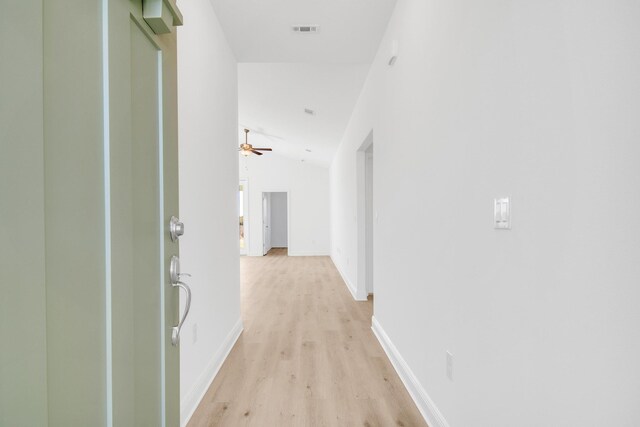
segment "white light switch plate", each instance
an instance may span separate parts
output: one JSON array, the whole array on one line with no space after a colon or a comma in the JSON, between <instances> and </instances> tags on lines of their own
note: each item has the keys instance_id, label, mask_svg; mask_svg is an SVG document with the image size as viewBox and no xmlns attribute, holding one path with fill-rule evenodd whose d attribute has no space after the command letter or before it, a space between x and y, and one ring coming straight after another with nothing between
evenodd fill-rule
<instances>
[{"instance_id":1,"label":"white light switch plate","mask_svg":"<svg viewBox=\"0 0 640 427\"><path fill-rule=\"evenodd\" d=\"M511 209L510 200L509 196L504 198L498 198L494 200L494 229L511 229Z\"/></svg>"}]
</instances>

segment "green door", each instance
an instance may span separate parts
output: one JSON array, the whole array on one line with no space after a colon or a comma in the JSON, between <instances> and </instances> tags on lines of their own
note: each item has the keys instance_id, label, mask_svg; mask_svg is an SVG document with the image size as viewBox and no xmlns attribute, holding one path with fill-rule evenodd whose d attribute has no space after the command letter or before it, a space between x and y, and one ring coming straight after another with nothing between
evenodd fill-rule
<instances>
[{"instance_id":1,"label":"green door","mask_svg":"<svg viewBox=\"0 0 640 427\"><path fill-rule=\"evenodd\" d=\"M135 425L161 426L162 422L163 362L162 327L163 311L161 305L163 298L163 238L163 224L165 220L161 204L163 179L161 125L159 114L161 95L159 80L162 65L161 52L135 22L130 22L131 46L131 109L132 127L131 150L132 193L131 202L131 225L132 275L131 279L133 310L133 332Z\"/></svg>"},{"instance_id":2,"label":"green door","mask_svg":"<svg viewBox=\"0 0 640 427\"><path fill-rule=\"evenodd\" d=\"M110 16L110 70L111 188L110 213L111 217L112 361L112 412L114 425L156 426L179 426L179 342L171 337L178 320L179 289L170 276L171 259L178 256L178 235L170 235L170 220L178 215L178 166L176 80L176 32L156 36L143 17L140 0L131 2L127 11L121 4L113 5Z\"/></svg>"},{"instance_id":3,"label":"green door","mask_svg":"<svg viewBox=\"0 0 640 427\"><path fill-rule=\"evenodd\" d=\"M47 363L44 216L44 179L43 106L43 8L41 0L3 1L0 10L0 220L6 225L0 228L0 268L5 271L12 271L11 278L0 281L0 421L0 426L24 427L47 425Z\"/></svg>"},{"instance_id":4,"label":"green door","mask_svg":"<svg viewBox=\"0 0 640 427\"><path fill-rule=\"evenodd\" d=\"M143 15L143 0L22 0L3 3L0 13L0 162L0 218L6 226L1 228L0 268L6 272L0 302L0 426L107 426L179 426L179 341L172 340L179 317L179 288L173 285L169 272L172 257L179 256L177 236L171 237L169 221L178 215L178 178L176 29L181 20L173 0L144 0L148 11L159 5L159 19Z\"/></svg>"}]
</instances>

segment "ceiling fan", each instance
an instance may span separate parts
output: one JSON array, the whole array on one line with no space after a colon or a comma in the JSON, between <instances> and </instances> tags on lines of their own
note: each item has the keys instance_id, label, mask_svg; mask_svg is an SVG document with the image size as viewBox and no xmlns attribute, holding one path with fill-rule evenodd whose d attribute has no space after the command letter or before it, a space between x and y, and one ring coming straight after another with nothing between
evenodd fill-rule
<instances>
[{"instance_id":1,"label":"ceiling fan","mask_svg":"<svg viewBox=\"0 0 640 427\"><path fill-rule=\"evenodd\" d=\"M264 155L259 151L272 151L272 148L255 148L250 144L248 142L248 134L250 130L245 128L245 143L240 145L239 150L242 155L246 157L253 153L257 155Z\"/></svg>"}]
</instances>

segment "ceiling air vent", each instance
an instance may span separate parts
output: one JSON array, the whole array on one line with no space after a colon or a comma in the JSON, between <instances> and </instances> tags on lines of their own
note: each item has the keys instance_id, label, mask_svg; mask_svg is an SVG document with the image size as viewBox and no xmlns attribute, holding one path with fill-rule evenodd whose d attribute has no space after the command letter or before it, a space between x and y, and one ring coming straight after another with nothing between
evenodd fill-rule
<instances>
[{"instance_id":1,"label":"ceiling air vent","mask_svg":"<svg viewBox=\"0 0 640 427\"><path fill-rule=\"evenodd\" d=\"M315 111L311 109L307 108L305 108L304 111L306 114L311 115L315 115Z\"/></svg>"},{"instance_id":2,"label":"ceiling air vent","mask_svg":"<svg viewBox=\"0 0 640 427\"><path fill-rule=\"evenodd\" d=\"M318 25L293 25L291 28L294 33L309 34L314 33L318 33L320 30L320 26Z\"/></svg>"}]
</instances>

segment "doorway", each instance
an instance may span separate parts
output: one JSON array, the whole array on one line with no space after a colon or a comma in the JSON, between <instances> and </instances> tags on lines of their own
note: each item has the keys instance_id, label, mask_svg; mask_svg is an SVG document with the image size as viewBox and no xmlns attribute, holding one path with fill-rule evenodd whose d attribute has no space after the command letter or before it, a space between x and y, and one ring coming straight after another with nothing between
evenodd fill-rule
<instances>
[{"instance_id":1,"label":"doorway","mask_svg":"<svg viewBox=\"0 0 640 427\"><path fill-rule=\"evenodd\" d=\"M356 292L356 300L367 300L374 292L374 250L375 228L374 197L374 148L373 131L371 131L365 139L356 153L357 195L357 215L358 261Z\"/></svg>"},{"instance_id":2,"label":"doorway","mask_svg":"<svg viewBox=\"0 0 640 427\"><path fill-rule=\"evenodd\" d=\"M366 289L367 295L371 295L374 293L373 260L373 252L374 250L373 239L374 226L373 209L373 144L372 143L365 152L365 257L366 267L365 271Z\"/></svg>"},{"instance_id":3,"label":"doorway","mask_svg":"<svg viewBox=\"0 0 640 427\"><path fill-rule=\"evenodd\" d=\"M289 196L288 192L262 192L262 198L263 240L263 255L267 255L272 250L278 250L278 253L287 252L289 245Z\"/></svg>"}]
</instances>

